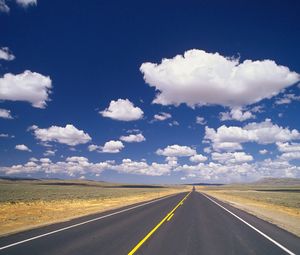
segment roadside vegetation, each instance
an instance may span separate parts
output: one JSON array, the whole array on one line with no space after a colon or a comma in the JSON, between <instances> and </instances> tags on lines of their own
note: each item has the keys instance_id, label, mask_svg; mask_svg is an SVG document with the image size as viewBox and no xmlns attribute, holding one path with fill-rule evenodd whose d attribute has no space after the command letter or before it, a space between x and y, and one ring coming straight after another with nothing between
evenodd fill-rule
<instances>
[{"instance_id":1,"label":"roadside vegetation","mask_svg":"<svg viewBox=\"0 0 300 255\"><path fill-rule=\"evenodd\" d=\"M138 185L118 184L102 182L72 180L74 181L50 180L0 180L0 235L4 235L44 225L67 220L85 215L104 211L144 201L149 200L184 191L187 187L178 185L168 186Z\"/></svg>"}]
</instances>

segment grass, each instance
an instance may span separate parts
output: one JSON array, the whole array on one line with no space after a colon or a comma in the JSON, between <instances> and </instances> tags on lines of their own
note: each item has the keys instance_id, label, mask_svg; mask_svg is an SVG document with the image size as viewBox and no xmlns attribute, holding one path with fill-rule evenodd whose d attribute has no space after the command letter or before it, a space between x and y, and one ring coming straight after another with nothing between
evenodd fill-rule
<instances>
[{"instance_id":1,"label":"grass","mask_svg":"<svg viewBox=\"0 0 300 255\"><path fill-rule=\"evenodd\" d=\"M129 185L87 181L57 181L53 180L45 181L6 181L0 181L0 235L4 235L53 223L67 220L88 214L100 212L148 200L183 191L185 186L160 186L138 185Z\"/></svg>"}]
</instances>

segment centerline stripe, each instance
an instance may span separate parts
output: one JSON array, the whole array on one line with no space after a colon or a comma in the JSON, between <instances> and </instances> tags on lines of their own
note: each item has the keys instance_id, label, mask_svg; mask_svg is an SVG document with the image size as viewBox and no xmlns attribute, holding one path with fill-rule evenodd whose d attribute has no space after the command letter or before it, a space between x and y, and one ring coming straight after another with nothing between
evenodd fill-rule
<instances>
[{"instance_id":1,"label":"centerline stripe","mask_svg":"<svg viewBox=\"0 0 300 255\"><path fill-rule=\"evenodd\" d=\"M17 245L31 241L37 239L54 234L60 232L76 227L92 222L96 221L115 215L128 211L144 206L150 204L154 203L173 196L178 195L178 193L174 194L172 194L164 197L141 204L119 211L102 216L89 220L72 225L62 228L36 236L26 239L22 240L18 242L12 243L8 245L0 247L0 250L3 250Z\"/></svg>"},{"instance_id":2,"label":"centerline stripe","mask_svg":"<svg viewBox=\"0 0 300 255\"><path fill-rule=\"evenodd\" d=\"M291 255L297 255L291 251L284 246L279 243L261 231L235 214L208 196L202 193L201 194L217 205L235 217L254 230L267 239L280 248L288 254Z\"/></svg>"},{"instance_id":3,"label":"centerline stripe","mask_svg":"<svg viewBox=\"0 0 300 255\"><path fill-rule=\"evenodd\" d=\"M191 193L190 191L189 193L171 210L153 229L135 246L128 254L128 255L132 255L148 240L154 233L166 220L170 219L178 207L183 204L183 203Z\"/></svg>"}]
</instances>

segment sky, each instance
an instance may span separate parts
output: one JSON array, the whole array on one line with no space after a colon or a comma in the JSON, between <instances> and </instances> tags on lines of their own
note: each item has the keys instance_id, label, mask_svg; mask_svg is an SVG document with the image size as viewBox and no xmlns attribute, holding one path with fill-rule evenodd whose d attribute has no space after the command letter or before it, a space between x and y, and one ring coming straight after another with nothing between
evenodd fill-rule
<instances>
[{"instance_id":1,"label":"sky","mask_svg":"<svg viewBox=\"0 0 300 255\"><path fill-rule=\"evenodd\" d=\"M42 178L83 179L135 183L191 183L200 182L215 183L250 182L267 177L300 177L300 48L299 1L286 0L269 2L261 1L140 1L0 0L0 176Z\"/></svg>"}]
</instances>

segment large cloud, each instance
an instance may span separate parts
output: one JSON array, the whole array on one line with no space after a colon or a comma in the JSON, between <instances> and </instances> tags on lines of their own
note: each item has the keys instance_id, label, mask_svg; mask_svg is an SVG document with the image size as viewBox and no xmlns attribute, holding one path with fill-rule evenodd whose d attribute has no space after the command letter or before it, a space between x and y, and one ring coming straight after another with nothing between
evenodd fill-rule
<instances>
[{"instance_id":1,"label":"large cloud","mask_svg":"<svg viewBox=\"0 0 300 255\"><path fill-rule=\"evenodd\" d=\"M192 148L187 146L182 146L174 144L174 145L167 146L166 148L162 149L158 149L156 152L156 154L168 157L181 157L192 156L197 154L195 149Z\"/></svg>"},{"instance_id":2,"label":"large cloud","mask_svg":"<svg viewBox=\"0 0 300 255\"><path fill-rule=\"evenodd\" d=\"M107 117L113 119L123 121L131 121L141 119L143 116L143 112L139 107L135 107L134 104L127 99L119 99L116 101L112 100L110 103L109 107L104 110L99 112L103 117Z\"/></svg>"},{"instance_id":3,"label":"large cloud","mask_svg":"<svg viewBox=\"0 0 300 255\"><path fill-rule=\"evenodd\" d=\"M202 50L193 49L186 52L182 55L178 55L171 59L163 59L160 64L156 64L147 62L141 65L140 70L143 73L145 82L156 89L159 92L153 102L164 105L177 105L184 103L192 107L199 105L219 105L233 107L239 107L255 103L263 99L272 97L277 94L283 89L299 81L300 77L296 72L291 72L286 66L277 65L273 60L266 60L258 61L246 60L240 63L238 59L231 57L225 57L217 53L208 53Z\"/></svg>"},{"instance_id":4,"label":"large cloud","mask_svg":"<svg viewBox=\"0 0 300 255\"><path fill-rule=\"evenodd\" d=\"M0 80L0 100L25 101L31 103L33 107L40 108L45 108L49 99L50 90L52 87L52 82L50 77L42 75L28 70L20 74L15 75L10 73L5 74Z\"/></svg>"},{"instance_id":5,"label":"large cloud","mask_svg":"<svg viewBox=\"0 0 300 255\"><path fill-rule=\"evenodd\" d=\"M284 128L272 123L270 119L266 119L265 121L258 123L254 122L247 125L243 127L231 126L228 127L224 125L220 127L216 130L212 128L206 127L205 130L205 139L206 139L212 142L212 145L215 150L225 150L229 148L241 149L241 143L251 142L255 142L259 144L269 144L279 142L285 142L300 139L300 135L299 131L295 129L291 130L287 128Z\"/></svg>"},{"instance_id":6,"label":"large cloud","mask_svg":"<svg viewBox=\"0 0 300 255\"><path fill-rule=\"evenodd\" d=\"M33 132L35 136L35 138L43 142L56 142L73 146L80 144L84 144L90 141L91 139L92 138L88 134L81 130L79 130L71 124L67 124L65 127L53 126L43 129L36 127L38 126L33 126L29 129L33 130Z\"/></svg>"}]
</instances>

